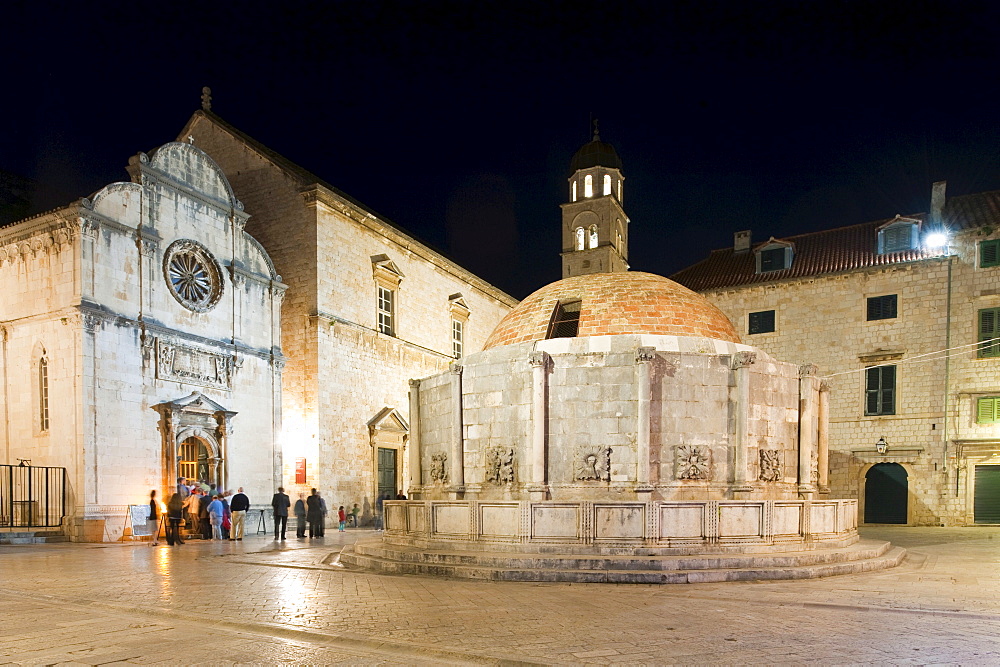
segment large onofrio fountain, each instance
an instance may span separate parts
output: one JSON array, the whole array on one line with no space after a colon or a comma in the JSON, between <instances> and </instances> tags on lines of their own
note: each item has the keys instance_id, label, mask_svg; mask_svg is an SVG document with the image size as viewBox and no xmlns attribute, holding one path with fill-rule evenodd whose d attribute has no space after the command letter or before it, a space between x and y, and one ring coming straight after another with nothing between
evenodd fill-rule
<instances>
[{"instance_id":1,"label":"large onofrio fountain","mask_svg":"<svg viewBox=\"0 0 1000 667\"><path fill-rule=\"evenodd\" d=\"M343 563L383 570L499 579L660 582L819 576L889 567L898 563L903 552L885 543L858 543L856 500L827 498L827 392L812 366L799 366L777 360L742 342L728 319L703 297L665 278L645 273L617 272L582 275L561 280L532 293L497 326L484 349L441 374L410 383L409 500L385 502L385 536L360 543L345 552Z\"/></svg>"}]
</instances>

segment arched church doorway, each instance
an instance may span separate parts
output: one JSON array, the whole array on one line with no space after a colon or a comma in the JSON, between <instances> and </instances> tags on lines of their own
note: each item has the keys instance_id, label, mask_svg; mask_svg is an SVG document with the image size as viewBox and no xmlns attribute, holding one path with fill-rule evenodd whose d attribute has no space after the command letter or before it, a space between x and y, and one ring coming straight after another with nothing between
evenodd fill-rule
<instances>
[{"instance_id":1,"label":"arched church doorway","mask_svg":"<svg viewBox=\"0 0 1000 667\"><path fill-rule=\"evenodd\" d=\"M908 507L908 475L904 467L896 463L880 463L871 467L866 474L865 483L865 498L864 519L865 523L891 524L906 524Z\"/></svg>"},{"instance_id":2,"label":"arched church doorway","mask_svg":"<svg viewBox=\"0 0 1000 667\"><path fill-rule=\"evenodd\" d=\"M213 463L208 447L203 441L195 437L189 437L180 442L178 448L178 475L191 480L203 480L209 484L220 484L216 472L216 467Z\"/></svg>"}]
</instances>

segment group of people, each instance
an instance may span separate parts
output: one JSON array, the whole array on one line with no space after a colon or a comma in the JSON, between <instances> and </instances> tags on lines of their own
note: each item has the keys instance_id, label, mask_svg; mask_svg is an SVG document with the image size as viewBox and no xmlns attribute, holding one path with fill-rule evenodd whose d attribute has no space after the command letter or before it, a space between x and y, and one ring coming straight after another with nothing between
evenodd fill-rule
<instances>
[{"instance_id":1,"label":"group of people","mask_svg":"<svg viewBox=\"0 0 1000 667\"><path fill-rule=\"evenodd\" d=\"M182 544L181 522L186 520L188 534L200 534L203 539L240 541L244 536L246 512L250 509L250 501L241 486L235 494L199 479L190 483L185 477L179 477L174 491L167 502L165 536L169 545ZM274 518L274 540L285 540L290 508L296 518L296 538L305 539L307 530L309 539L324 536L328 508L318 489L312 488L309 494L300 493L294 505L281 486L270 500ZM161 515L155 489L150 494L148 521L152 538L151 546L157 546ZM349 520L357 527L360 508L356 502L349 511L341 504L337 514L338 530L343 533ZM391 493L378 496L376 521L380 518L383 499L392 499ZM405 500L406 496L400 492L395 498Z\"/></svg>"},{"instance_id":2,"label":"group of people","mask_svg":"<svg viewBox=\"0 0 1000 667\"><path fill-rule=\"evenodd\" d=\"M309 494L300 493L293 506L288 496L280 486L277 493L273 496L271 505L273 510L275 529L274 528L275 540L284 540L290 507L296 518L296 538L305 539L307 530L310 539L324 536L328 509L325 500L317 489L312 488ZM343 505L338 508L338 531L344 532L348 517L352 517L354 526L358 525L359 506L356 502L348 513Z\"/></svg>"}]
</instances>

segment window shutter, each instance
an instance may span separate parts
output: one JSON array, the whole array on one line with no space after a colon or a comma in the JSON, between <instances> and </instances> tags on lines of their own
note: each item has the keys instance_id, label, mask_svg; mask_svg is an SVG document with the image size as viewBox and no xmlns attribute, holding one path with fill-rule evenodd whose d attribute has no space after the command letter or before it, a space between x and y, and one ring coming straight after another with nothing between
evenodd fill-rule
<instances>
[{"instance_id":1,"label":"window shutter","mask_svg":"<svg viewBox=\"0 0 1000 667\"><path fill-rule=\"evenodd\" d=\"M998 401L997 398L989 397L987 398L979 398L977 402L977 423L984 424L989 423L993 423L997 421L996 410Z\"/></svg>"},{"instance_id":2,"label":"window shutter","mask_svg":"<svg viewBox=\"0 0 1000 667\"><path fill-rule=\"evenodd\" d=\"M984 241L980 243L980 267L990 267L1000 265L1000 240L993 240L989 241Z\"/></svg>"}]
</instances>

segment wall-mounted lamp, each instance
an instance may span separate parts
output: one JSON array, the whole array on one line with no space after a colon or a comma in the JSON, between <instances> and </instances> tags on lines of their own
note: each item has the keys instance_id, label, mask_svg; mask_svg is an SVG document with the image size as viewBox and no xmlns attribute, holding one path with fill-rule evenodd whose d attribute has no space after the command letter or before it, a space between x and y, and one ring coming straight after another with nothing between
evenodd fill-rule
<instances>
[{"instance_id":1,"label":"wall-mounted lamp","mask_svg":"<svg viewBox=\"0 0 1000 667\"><path fill-rule=\"evenodd\" d=\"M875 446L878 454L882 455L886 454L888 447L886 440L883 435L877 442Z\"/></svg>"}]
</instances>

